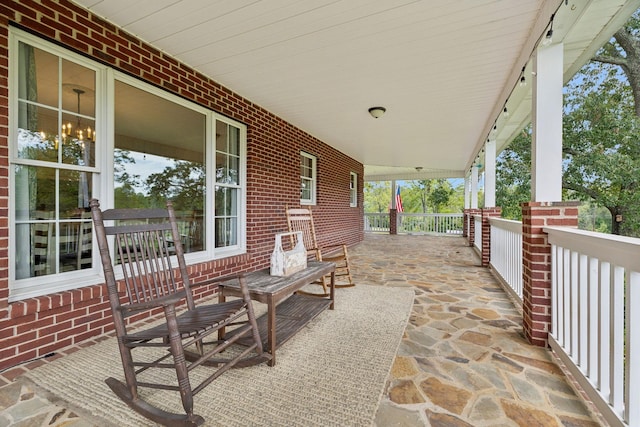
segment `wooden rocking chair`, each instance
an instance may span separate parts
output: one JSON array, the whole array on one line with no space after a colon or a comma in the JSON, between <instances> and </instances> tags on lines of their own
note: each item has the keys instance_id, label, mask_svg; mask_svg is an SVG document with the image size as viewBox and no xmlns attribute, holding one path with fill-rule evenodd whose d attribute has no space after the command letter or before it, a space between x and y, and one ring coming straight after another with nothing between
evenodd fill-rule
<instances>
[{"instance_id":1,"label":"wooden rocking chair","mask_svg":"<svg viewBox=\"0 0 640 427\"><path fill-rule=\"evenodd\" d=\"M334 288L342 288L355 286L351 275L347 247L345 244L321 247L318 243L316 236L312 212L310 208L291 208L286 206L286 214L289 231L292 232L301 231L303 235L303 241L309 258L319 261L334 262L336 266L335 275L336 281L340 280L343 283L336 283ZM323 276L322 279L314 283L322 286L322 293L317 293L302 291L298 291L298 293L325 297L329 295L329 276Z\"/></svg>"},{"instance_id":2,"label":"wooden rocking chair","mask_svg":"<svg viewBox=\"0 0 640 427\"><path fill-rule=\"evenodd\" d=\"M230 368L258 363L268 359L262 352L262 345L244 277L239 277L243 298L222 303L198 306L194 303L175 214L170 201L165 209L114 209L101 211L98 200L93 199L90 204L109 297L126 384L112 377L105 380L113 392L137 412L157 423L174 426L193 426L203 424L204 418L193 413L193 396ZM185 414L169 412L152 405L140 396L138 387L178 391ZM125 320L130 316L152 315L164 312L164 323L145 329L132 329ZM167 375L165 383L150 383L138 375L144 371L157 368L176 373ZM210 375L192 388L189 372L200 365L215 366ZM116 263L122 267L123 283L118 286L108 242L112 235ZM249 341L249 346L224 353L232 355L223 359L221 353L242 337ZM234 335L226 341L213 333L235 325ZM179 314L176 306L186 302L185 310ZM104 222L113 220L114 225L105 226ZM206 336L214 342L203 342ZM153 350L159 347L165 351Z\"/></svg>"}]
</instances>

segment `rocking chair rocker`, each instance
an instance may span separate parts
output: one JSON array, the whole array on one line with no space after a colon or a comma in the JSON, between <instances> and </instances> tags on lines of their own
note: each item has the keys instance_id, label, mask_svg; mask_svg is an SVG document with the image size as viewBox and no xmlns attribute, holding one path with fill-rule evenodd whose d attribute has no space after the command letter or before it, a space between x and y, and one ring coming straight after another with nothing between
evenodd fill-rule
<instances>
[{"instance_id":1,"label":"rocking chair rocker","mask_svg":"<svg viewBox=\"0 0 640 427\"><path fill-rule=\"evenodd\" d=\"M343 244L321 247L318 243L316 235L312 212L310 208L291 208L286 206L286 214L288 226L290 232L302 232L304 245L310 258L319 261L334 262L336 266L335 275L336 281L341 279L342 283L336 283L335 288L355 287L350 270L347 246ZM329 291L328 286L329 280L329 276L323 276L320 280L313 283L322 286L322 294L318 293L302 291L297 292L309 295L325 297L329 296Z\"/></svg>"},{"instance_id":2,"label":"rocking chair rocker","mask_svg":"<svg viewBox=\"0 0 640 427\"><path fill-rule=\"evenodd\" d=\"M175 214L170 201L165 209L113 209L101 211L96 199L91 201L92 216L101 257L125 379L125 383L110 377L105 381L115 394L134 410L157 423L174 426L194 426L203 424L204 419L193 412L193 396L230 368L250 365L268 360L263 354L261 341L244 277L239 277L243 298L222 303L198 306L194 303ZM178 391L185 414L172 413L152 405L139 394L139 387ZM125 319L133 315L138 319L164 313L164 322L156 326L132 330ZM201 365L218 367L195 387L191 386L190 371ZM166 381L146 382L139 374L146 370L158 368L176 372L166 376ZM122 267L123 281L117 284L107 236L113 236L116 263ZM251 345L227 352L232 355L221 359L221 352L241 338L249 339ZM236 327L233 336L226 340L213 334L225 328ZM186 303L185 311L178 310L177 305ZM113 226L105 226L103 221L114 221ZM203 342L206 337L214 342Z\"/></svg>"}]
</instances>

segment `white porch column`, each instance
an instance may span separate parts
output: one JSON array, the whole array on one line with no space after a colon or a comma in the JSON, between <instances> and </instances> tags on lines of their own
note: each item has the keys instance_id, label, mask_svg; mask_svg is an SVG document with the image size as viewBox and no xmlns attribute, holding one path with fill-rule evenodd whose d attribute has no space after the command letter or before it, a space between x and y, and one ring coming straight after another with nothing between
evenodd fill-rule
<instances>
[{"instance_id":1,"label":"white porch column","mask_svg":"<svg viewBox=\"0 0 640 427\"><path fill-rule=\"evenodd\" d=\"M470 207L470 178L469 174L466 174L464 180L464 209L469 209Z\"/></svg>"},{"instance_id":2,"label":"white porch column","mask_svg":"<svg viewBox=\"0 0 640 427\"><path fill-rule=\"evenodd\" d=\"M471 209L478 209L478 169L474 163L471 170Z\"/></svg>"},{"instance_id":3,"label":"white porch column","mask_svg":"<svg viewBox=\"0 0 640 427\"><path fill-rule=\"evenodd\" d=\"M562 201L562 117L563 101L562 97L563 81L563 43L537 49L533 59L533 72L532 139L532 174L531 183L532 201Z\"/></svg>"},{"instance_id":4,"label":"white porch column","mask_svg":"<svg viewBox=\"0 0 640 427\"><path fill-rule=\"evenodd\" d=\"M496 142L494 139L490 139L485 145L485 166L484 189L484 207L496 207L495 195L496 175Z\"/></svg>"}]
</instances>

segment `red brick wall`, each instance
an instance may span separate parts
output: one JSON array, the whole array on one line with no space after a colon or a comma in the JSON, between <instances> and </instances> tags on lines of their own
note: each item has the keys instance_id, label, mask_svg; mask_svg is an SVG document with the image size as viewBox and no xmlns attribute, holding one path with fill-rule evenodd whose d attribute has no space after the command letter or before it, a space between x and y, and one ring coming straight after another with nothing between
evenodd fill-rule
<instances>
[{"instance_id":1,"label":"red brick wall","mask_svg":"<svg viewBox=\"0 0 640 427\"><path fill-rule=\"evenodd\" d=\"M339 243L355 244L363 240L363 166L359 163L214 81L66 0L53 1L11 0L0 5L0 369L52 352L59 348L111 330L108 318L108 299L103 286L99 284L75 290L13 303L8 303L8 135L8 25L14 25L192 101L248 125L247 150L247 254L209 262L189 267L196 280L247 270L267 267L275 233L287 229L283 206L299 204L299 152L304 151L317 157L318 185L317 204L314 208L317 232L322 244ZM358 174L358 208L349 208L350 193L349 189L350 171ZM197 290L201 295L211 294L215 290L204 287Z\"/></svg>"},{"instance_id":2,"label":"red brick wall","mask_svg":"<svg viewBox=\"0 0 640 427\"><path fill-rule=\"evenodd\" d=\"M481 214L481 210L476 208L472 209L465 209L464 211L466 222L466 226L464 226L468 228L468 234L467 238L468 242L468 246L473 247L475 242L475 220L474 216Z\"/></svg>"},{"instance_id":3,"label":"red brick wall","mask_svg":"<svg viewBox=\"0 0 640 427\"><path fill-rule=\"evenodd\" d=\"M482 221L482 251L481 258L482 266L489 266L491 257L491 226L489 220L490 217L501 217L501 207L490 207L481 209Z\"/></svg>"},{"instance_id":4,"label":"red brick wall","mask_svg":"<svg viewBox=\"0 0 640 427\"><path fill-rule=\"evenodd\" d=\"M547 235L542 229L547 226L559 226L578 227L578 202L530 202L523 204L522 210L523 216L522 225L523 275L523 328L525 336L530 343L544 347L548 346L548 334L550 330L551 318L551 248L547 240Z\"/></svg>"}]
</instances>

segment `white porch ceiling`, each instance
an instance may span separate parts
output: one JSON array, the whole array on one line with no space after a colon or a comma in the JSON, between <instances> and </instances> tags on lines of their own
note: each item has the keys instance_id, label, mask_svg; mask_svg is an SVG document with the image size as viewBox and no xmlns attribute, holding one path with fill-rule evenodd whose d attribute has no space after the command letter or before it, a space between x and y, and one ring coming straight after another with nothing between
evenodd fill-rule
<instances>
[{"instance_id":1,"label":"white porch ceiling","mask_svg":"<svg viewBox=\"0 0 640 427\"><path fill-rule=\"evenodd\" d=\"M554 23L554 42L565 42L565 81L601 46L640 4L640 0L366 0L139 0L74 0L78 4L181 61L364 164L366 179L414 179L436 177L462 177L469 170L497 120L497 145L501 150L529 120L530 85L522 89L516 84L539 38L546 32L551 15L557 11ZM367 113L369 107L381 105L388 110L382 118L374 119ZM511 113L507 119L500 114L506 104Z\"/></svg>"}]
</instances>

